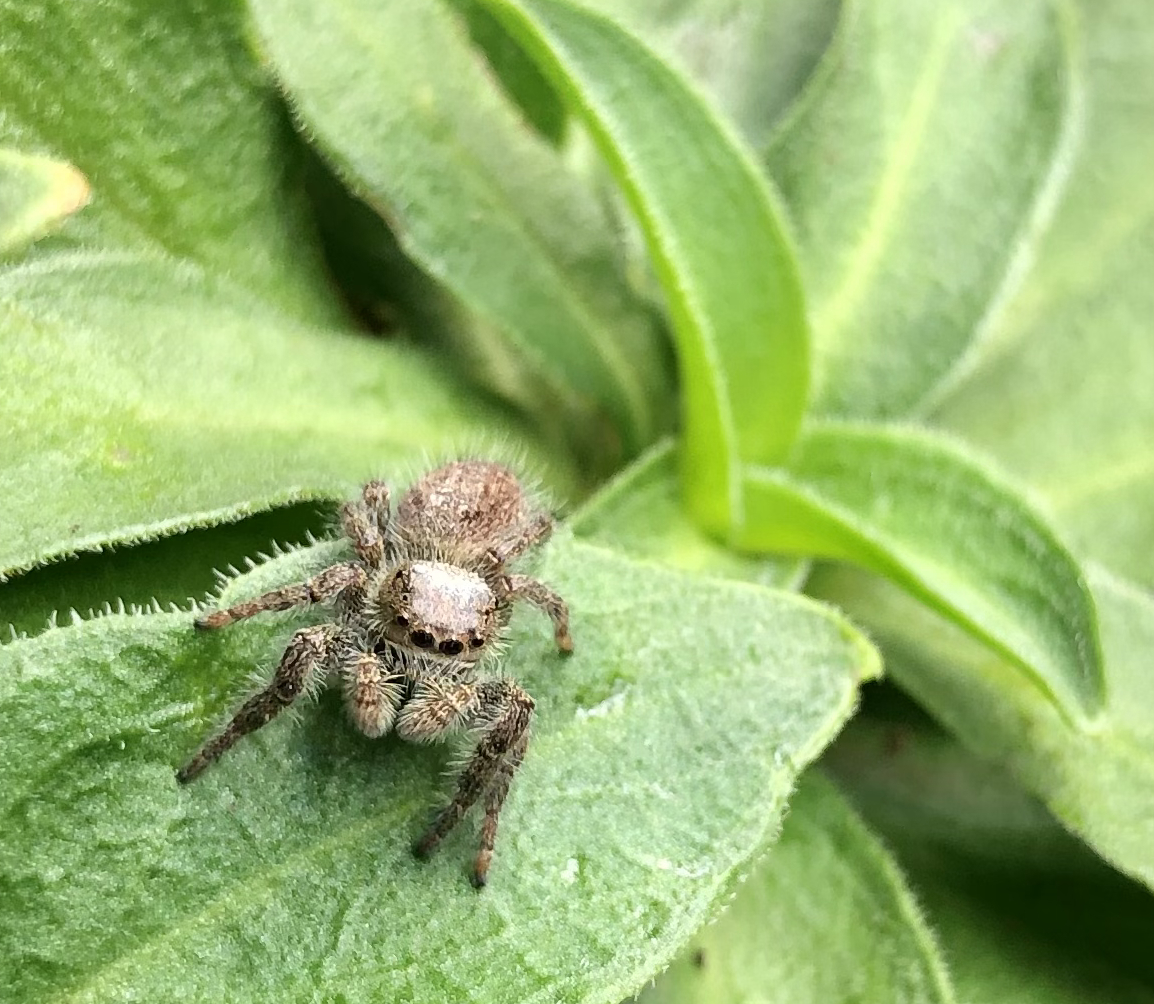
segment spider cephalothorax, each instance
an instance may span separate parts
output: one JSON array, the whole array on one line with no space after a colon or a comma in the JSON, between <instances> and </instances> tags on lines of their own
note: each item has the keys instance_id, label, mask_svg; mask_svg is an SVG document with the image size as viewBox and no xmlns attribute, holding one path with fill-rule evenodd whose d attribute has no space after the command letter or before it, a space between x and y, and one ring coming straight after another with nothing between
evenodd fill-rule
<instances>
[{"instance_id":1,"label":"spider cephalothorax","mask_svg":"<svg viewBox=\"0 0 1154 1004\"><path fill-rule=\"evenodd\" d=\"M493 647L503 623L499 593L480 575L464 567L441 561L407 560L395 568L386 569L380 584L370 581L365 602L366 616L383 638L399 646L406 646L476 662Z\"/></svg>"},{"instance_id":2,"label":"spider cephalothorax","mask_svg":"<svg viewBox=\"0 0 1154 1004\"><path fill-rule=\"evenodd\" d=\"M249 699L220 733L209 739L176 776L190 782L242 737L263 726L302 695L317 690L331 674L339 678L352 721L370 737L392 732L419 743L438 740L460 729L475 729L481 738L460 776L456 795L414 848L422 857L432 852L475 802L483 800L485 817L472 879L478 887L486 881L500 811L526 748L534 701L507 677L489 678L482 673L483 661L499 648L512 603L523 599L543 609L553 621L556 643L563 653L572 649L566 604L538 579L506 572L506 564L547 539L554 525L548 513L534 507L510 469L488 461L466 460L447 464L426 474L402 496L393 520L386 485L370 481L358 499L342 507L342 527L356 554L355 560L332 566L307 581L207 615L196 622L201 629L215 629L261 612L314 603L333 604L333 621L296 631L269 685Z\"/></svg>"}]
</instances>

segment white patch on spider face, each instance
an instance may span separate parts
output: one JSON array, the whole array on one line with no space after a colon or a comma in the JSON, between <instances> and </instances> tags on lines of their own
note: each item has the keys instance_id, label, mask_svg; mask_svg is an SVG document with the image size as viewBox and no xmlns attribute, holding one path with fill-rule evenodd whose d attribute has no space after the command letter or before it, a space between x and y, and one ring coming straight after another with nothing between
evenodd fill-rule
<instances>
[{"instance_id":1,"label":"white patch on spider face","mask_svg":"<svg viewBox=\"0 0 1154 1004\"><path fill-rule=\"evenodd\" d=\"M416 619L436 631L451 637L466 634L482 625L485 614L495 606L495 597L486 582L478 575L459 567L439 562L416 561L412 563L410 570L411 609Z\"/></svg>"}]
</instances>

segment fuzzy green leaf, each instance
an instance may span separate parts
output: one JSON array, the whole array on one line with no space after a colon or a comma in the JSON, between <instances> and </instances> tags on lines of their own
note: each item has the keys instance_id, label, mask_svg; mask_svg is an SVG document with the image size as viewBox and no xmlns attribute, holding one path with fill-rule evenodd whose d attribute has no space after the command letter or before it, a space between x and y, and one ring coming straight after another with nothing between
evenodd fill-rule
<instances>
[{"instance_id":1,"label":"fuzzy green leaf","mask_svg":"<svg viewBox=\"0 0 1154 1004\"><path fill-rule=\"evenodd\" d=\"M782 588L799 588L809 567L806 559L744 555L725 547L706 535L689 517L683 508L678 471L677 444L670 439L657 444L605 485L573 515L568 524L578 536L627 554L683 570Z\"/></svg>"},{"instance_id":2,"label":"fuzzy green leaf","mask_svg":"<svg viewBox=\"0 0 1154 1004\"><path fill-rule=\"evenodd\" d=\"M838 17L841 0L695 0L691 3L655 3L650 0L581 0L582 6L600 12L617 21L652 48L676 70L698 85L755 149L763 147L771 133L806 84L830 42ZM623 198L614 177L602 158L586 156L586 133L570 127L567 138L570 149L581 154L571 158L597 187L612 213L626 263L626 276L635 289L661 311L665 301L640 225ZM522 104L528 116L534 117L534 106ZM466 0L473 6L484 0Z\"/></svg>"},{"instance_id":3,"label":"fuzzy green leaf","mask_svg":"<svg viewBox=\"0 0 1154 1004\"><path fill-rule=\"evenodd\" d=\"M1132 1004L1153 1002L1154 961L1148 949L1154 933L1154 901L1145 888L1117 873L1067 831L997 763L976 755L927 720L923 711L884 688L872 690L862 709L823 760L871 826L881 834L903 864L937 934L961 999L976 1004Z\"/></svg>"},{"instance_id":4,"label":"fuzzy green leaf","mask_svg":"<svg viewBox=\"0 0 1154 1004\"><path fill-rule=\"evenodd\" d=\"M89 200L88 181L70 164L39 156L28 155L15 150L0 148L0 254L8 253L48 233Z\"/></svg>"},{"instance_id":5,"label":"fuzzy green leaf","mask_svg":"<svg viewBox=\"0 0 1154 1004\"><path fill-rule=\"evenodd\" d=\"M0 144L46 153L74 164L92 184L92 205L68 222L63 238L91 247L169 254L223 275L306 321L329 323L340 316L299 189L299 155L275 98L242 39L242 11L235 0L195 0L170 5L152 0L105 0L99 3L75 3L70 0L0 0L0 36L5 42L0 68Z\"/></svg>"},{"instance_id":6,"label":"fuzzy green leaf","mask_svg":"<svg viewBox=\"0 0 1154 1004\"><path fill-rule=\"evenodd\" d=\"M1080 76L1070 67L1072 35L1064 9L1050 0L903 0L882 4L848 0L835 42L816 78L770 146L766 164L785 195L798 236L800 260L811 305L814 346L814 408L821 413L852 417L903 416L937 385L984 335L1020 282L1068 170L1080 120Z\"/></svg>"},{"instance_id":7,"label":"fuzzy green leaf","mask_svg":"<svg viewBox=\"0 0 1154 1004\"><path fill-rule=\"evenodd\" d=\"M971 1004L1154 1004L1154 995L1147 982L1121 971L1069 936L1049 938L1035 929L1032 918L1017 917L1012 910L1001 910L974 896L971 890L928 879L922 883L928 914L951 967L951 973L961 999ZM1052 897L1052 910L1097 908L1097 919L1108 923L1117 919L1117 899L1108 885L1093 903L1071 902L1069 883L1059 876L1043 891L1039 882L1012 891L1024 898ZM1064 913L1058 914L1074 928L1079 919ZM1121 924L1124 934L1132 934L1134 928ZM1144 930L1149 945L1149 923Z\"/></svg>"},{"instance_id":8,"label":"fuzzy green leaf","mask_svg":"<svg viewBox=\"0 0 1154 1004\"><path fill-rule=\"evenodd\" d=\"M505 437L513 427L492 410L473 403L453 380L431 373L413 352L355 337L322 269L315 236L293 184L299 157L281 111L241 38L240 13L232 0L198 0L173 8L145 0L116 0L94 5L41 0L35 3L0 3L0 143L49 150L77 165L93 182L93 203L27 256L0 271L0 371L2 375L0 483L9 510L0 530L0 576L70 552L169 533L302 498L344 496L355 483L427 448Z\"/></svg>"},{"instance_id":9,"label":"fuzzy green leaf","mask_svg":"<svg viewBox=\"0 0 1154 1004\"><path fill-rule=\"evenodd\" d=\"M424 452L507 434L513 427L497 413L475 402L460 385L432 371L416 352L343 332L304 327L232 284L162 258L79 252L46 256L0 273L0 330L3 336L1 421L8 431L0 466L0 488L7 514L0 526L0 573L22 569L62 554L174 532L300 499L345 497L361 482Z\"/></svg>"},{"instance_id":10,"label":"fuzzy green leaf","mask_svg":"<svg viewBox=\"0 0 1154 1004\"><path fill-rule=\"evenodd\" d=\"M134 542L130 546L114 543L97 551L84 551L23 572L0 585L0 641L37 634L56 624L67 623L73 610L90 619L100 613L171 610L175 605L187 608L203 600L220 588L222 575L233 574L267 557L328 536L336 522L335 504L303 502L248 515L236 521L193 527L175 534Z\"/></svg>"},{"instance_id":11,"label":"fuzzy green leaf","mask_svg":"<svg viewBox=\"0 0 1154 1004\"><path fill-rule=\"evenodd\" d=\"M484 0L487 5L539 61L573 109L581 115L639 219L667 299L679 353L682 398L684 487L694 517L711 531L724 535L740 517L740 463L774 463L785 457L798 430L806 400L808 363L807 330L801 286L772 192L744 145L691 87L644 45L610 20L562 0Z\"/></svg>"},{"instance_id":12,"label":"fuzzy green leaf","mask_svg":"<svg viewBox=\"0 0 1154 1004\"><path fill-rule=\"evenodd\" d=\"M309 136L347 184L385 218L402 251L426 273L390 290L411 315L450 314L441 332L472 373L552 426L575 438L592 460L638 451L665 428L672 404L663 337L646 307L630 293L621 277L612 237L600 206L554 150L530 130L484 71L459 22L439 0L382 5L371 0L249 0L257 29L282 86Z\"/></svg>"},{"instance_id":13,"label":"fuzzy green leaf","mask_svg":"<svg viewBox=\"0 0 1154 1004\"><path fill-rule=\"evenodd\" d=\"M813 591L847 609L885 643L887 672L973 750L1002 763L1069 828L1120 869L1154 889L1154 695L1148 657L1154 643L1154 599L1091 564L1088 575L1100 623L1104 660L1106 704L1092 722L1070 721L1034 687L1013 679L1004 662L892 589L848 570L827 571L812 583Z\"/></svg>"},{"instance_id":14,"label":"fuzzy green leaf","mask_svg":"<svg viewBox=\"0 0 1154 1004\"><path fill-rule=\"evenodd\" d=\"M505 813L489 887L478 895L465 880L476 831L465 825L428 865L414 861L408 849L439 797L448 751L359 738L328 697L296 727L278 721L244 742L192 787L178 789L171 771L232 705L235 685L253 666L270 667L292 627L282 619L247 622L210 636L192 631L190 615L107 616L0 647L0 710L9 738L0 767L0 878L6 897L0 916L0 989L5 1000L64 1002L189 999L520 1002L530 998L617 1003L655 973L732 888L736 875L777 828L797 771L818 753L852 710L859 681L877 669L870 646L838 616L806 600L756 587L662 571L570 539L551 545L539 572L571 602L577 651L565 661L556 654L547 626L533 614L518 616L505 665L536 695L539 714L534 741ZM338 553L327 545L266 564L230 587L230 598L298 578ZM698 614L692 623L669 616L691 606Z\"/></svg>"},{"instance_id":15,"label":"fuzzy green leaf","mask_svg":"<svg viewBox=\"0 0 1154 1004\"><path fill-rule=\"evenodd\" d=\"M642 994L638 1004L684 1004L749 1001L765 1004L823 1004L836 1000L875 1001L890 1004L930 1004L955 1000L939 950L895 861L828 780L810 772L795 793L781 838L745 883L719 920L701 931L653 988Z\"/></svg>"},{"instance_id":16,"label":"fuzzy green leaf","mask_svg":"<svg viewBox=\"0 0 1154 1004\"><path fill-rule=\"evenodd\" d=\"M477 0L446 0L450 5L461 14L468 28L470 40L484 53L487 63L505 91L537 132L555 146L562 146L566 141L569 123L568 112L559 95L527 53L511 38L497 19Z\"/></svg>"},{"instance_id":17,"label":"fuzzy green leaf","mask_svg":"<svg viewBox=\"0 0 1154 1004\"><path fill-rule=\"evenodd\" d=\"M940 399L933 419L991 453L1042 496L1080 554L1101 561L1120 574L1154 590L1154 328L1154 201L1149 169L1154 160L1154 133L1148 128L1154 106L1154 40L1149 5L1141 0L1117 0L1108 4L1084 2L1079 20L1084 37L1087 102L1083 141L1060 206L1029 278L990 336L991 346L979 365Z\"/></svg>"},{"instance_id":18,"label":"fuzzy green leaf","mask_svg":"<svg viewBox=\"0 0 1154 1004\"><path fill-rule=\"evenodd\" d=\"M1077 859L1094 858L1082 843L1063 828L1041 802L1016 782L1002 764L978 756L930 719L927 714L893 686L883 684L871 691L862 708L821 762L872 826L882 835L904 863L924 867L965 860L971 865L1008 870L1070 870ZM813 580L819 588L827 581L828 572L820 568Z\"/></svg>"},{"instance_id":19,"label":"fuzzy green leaf","mask_svg":"<svg viewBox=\"0 0 1154 1004\"><path fill-rule=\"evenodd\" d=\"M801 441L788 469L750 468L745 481L749 522L740 540L744 547L849 560L886 576L1014 661L1063 714L1075 716L1099 708L1103 693L1101 658L1093 603L1079 567L1041 517L1007 483L947 439L912 429L828 423L811 426Z\"/></svg>"},{"instance_id":20,"label":"fuzzy green leaf","mask_svg":"<svg viewBox=\"0 0 1154 1004\"><path fill-rule=\"evenodd\" d=\"M1080 556L1108 562L1110 569L1089 567L1103 638L1107 705L1091 728L1060 722L1032 693L992 682L1004 668L910 606L880 592L877 584L841 577L837 588L822 590L892 640L890 662L903 685L975 750L1006 762L1021 782L1041 797L1060 820L1115 865L1154 888L1154 735L1154 697L1150 688L1149 651L1154 629L1149 589L1154 583L1154 455L1154 340L1149 334L1154 312L1154 206L1148 178L1154 143L1147 126L1154 101L1154 45L1149 6L1139 0L1118 0L1109 4L1083 3L1079 10L1086 87L1083 138L1059 207L1029 276L990 334L985 353L940 399L933 418L987 451L1037 493Z\"/></svg>"},{"instance_id":21,"label":"fuzzy green leaf","mask_svg":"<svg viewBox=\"0 0 1154 1004\"><path fill-rule=\"evenodd\" d=\"M651 0L583 0L583 5L618 20L688 76L698 83L753 145L760 147L808 80L831 39L841 4L835 0L695 0L691 3L655 3Z\"/></svg>"}]
</instances>

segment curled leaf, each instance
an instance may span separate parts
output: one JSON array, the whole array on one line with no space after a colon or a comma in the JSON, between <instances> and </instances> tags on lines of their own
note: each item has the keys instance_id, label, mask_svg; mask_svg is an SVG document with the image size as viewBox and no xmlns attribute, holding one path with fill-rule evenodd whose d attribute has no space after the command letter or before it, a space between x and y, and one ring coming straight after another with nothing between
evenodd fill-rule
<instances>
[{"instance_id":1,"label":"curled leaf","mask_svg":"<svg viewBox=\"0 0 1154 1004\"><path fill-rule=\"evenodd\" d=\"M563 0L483 0L540 63L589 130L640 222L664 291L678 349L681 379L684 490L694 517L711 532L724 536L741 517L740 463L773 463L784 459L796 435L805 405L808 375L808 337L801 283L774 195L744 144L676 72L615 22Z\"/></svg>"},{"instance_id":2,"label":"curled leaf","mask_svg":"<svg viewBox=\"0 0 1154 1004\"><path fill-rule=\"evenodd\" d=\"M376 232L362 215L363 243L388 261L377 277L379 293L398 305L411 326L436 334L447 347L445 357L534 415L541 424L579 449L589 467L612 466L663 432L672 413L671 380L663 336L647 306L630 293L620 273L612 232L596 199L556 150L531 130L486 73L459 20L438 0L383 5L372 0L249 0L256 28L281 86L310 139L348 187L388 224L388 233Z\"/></svg>"},{"instance_id":3,"label":"curled leaf","mask_svg":"<svg viewBox=\"0 0 1154 1004\"><path fill-rule=\"evenodd\" d=\"M361 481L411 463L424 452L498 441L516 428L500 411L475 401L459 383L435 372L413 348L295 322L233 284L162 257L81 252L48 256L0 273L0 320L6 393L0 401L0 418L9 432L0 461L0 487L8 513L0 525L0 575L81 550L168 534L298 500L345 498ZM561 463L536 465L543 474L564 469Z\"/></svg>"},{"instance_id":4,"label":"curled leaf","mask_svg":"<svg viewBox=\"0 0 1154 1004\"><path fill-rule=\"evenodd\" d=\"M1066 715L1075 718L1094 714L1105 697L1095 606L1079 566L1044 520L1013 487L949 439L910 428L879 427L831 422L813 425L804 436L787 469L750 468L745 480L749 522L739 538L745 547L848 560L886 576L1010 660Z\"/></svg>"}]
</instances>

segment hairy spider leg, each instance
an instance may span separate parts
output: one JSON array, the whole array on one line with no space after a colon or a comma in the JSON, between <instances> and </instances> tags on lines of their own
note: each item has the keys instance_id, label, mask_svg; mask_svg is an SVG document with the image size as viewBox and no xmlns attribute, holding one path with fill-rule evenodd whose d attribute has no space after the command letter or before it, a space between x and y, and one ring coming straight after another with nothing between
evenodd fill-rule
<instances>
[{"instance_id":1,"label":"hairy spider leg","mask_svg":"<svg viewBox=\"0 0 1154 1004\"><path fill-rule=\"evenodd\" d=\"M507 575L505 579L505 597L509 602L523 600L535 606L549 616L554 626L555 639L558 649L564 653L572 652L574 647L569 628L569 614L566 602L553 590L541 581L526 575Z\"/></svg>"},{"instance_id":2,"label":"hairy spider leg","mask_svg":"<svg viewBox=\"0 0 1154 1004\"><path fill-rule=\"evenodd\" d=\"M268 686L248 699L223 730L204 744L201 748L176 775L178 782L185 784L197 777L240 739L264 726L294 702L297 698L322 682L326 662L333 648L333 632L331 627L320 625L300 629L292 637Z\"/></svg>"},{"instance_id":3,"label":"hairy spider leg","mask_svg":"<svg viewBox=\"0 0 1154 1004\"><path fill-rule=\"evenodd\" d=\"M485 814L481 829L480 844L475 860L472 881L475 887L479 888L485 884L493 853L498 826L499 814L509 792L514 775L522 763L528 744L527 731L508 752L486 794L484 805Z\"/></svg>"},{"instance_id":4,"label":"hairy spider leg","mask_svg":"<svg viewBox=\"0 0 1154 1004\"><path fill-rule=\"evenodd\" d=\"M496 544L489 548L487 555L496 566L501 566L547 541L553 533L554 521L550 513L542 512L537 514L531 519L513 526Z\"/></svg>"},{"instance_id":5,"label":"hairy spider leg","mask_svg":"<svg viewBox=\"0 0 1154 1004\"><path fill-rule=\"evenodd\" d=\"M355 590L363 587L368 575L360 562L349 562L328 567L304 583L290 586L268 592L252 600L243 601L225 609L214 611L196 620L195 625L198 629L211 630L222 628L240 620L248 618L263 612L285 610L298 606L329 601L347 590Z\"/></svg>"},{"instance_id":6,"label":"hairy spider leg","mask_svg":"<svg viewBox=\"0 0 1154 1004\"><path fill-rule=\"evenodd\" d=\"M429 857L477 800L485 796L485 814L481 844L475 860L472 881L478 889L486 883L500 813L513 777L524 756L534 704L531 697L510 679L444 684L420 683L395 724L399 736L418 741L432 741L459 727L481 729L481 737L458 780L457 792L413 849L417 857Z\"/></svg>"},{"instance_id":7,"label":"hairy spider leg","mask_svg":"<svg viewBox=\"0 0 1154 1004\"><path fill-rule=\"evenodd\" d=\"M357 556L371 568L375 569L380 567L386 557L390 516L388 487L381 481L371 481L364 486L361 500L344 504L341 508L341 522L343 531L352 543Z\"/></svg>"}]
</instances>

